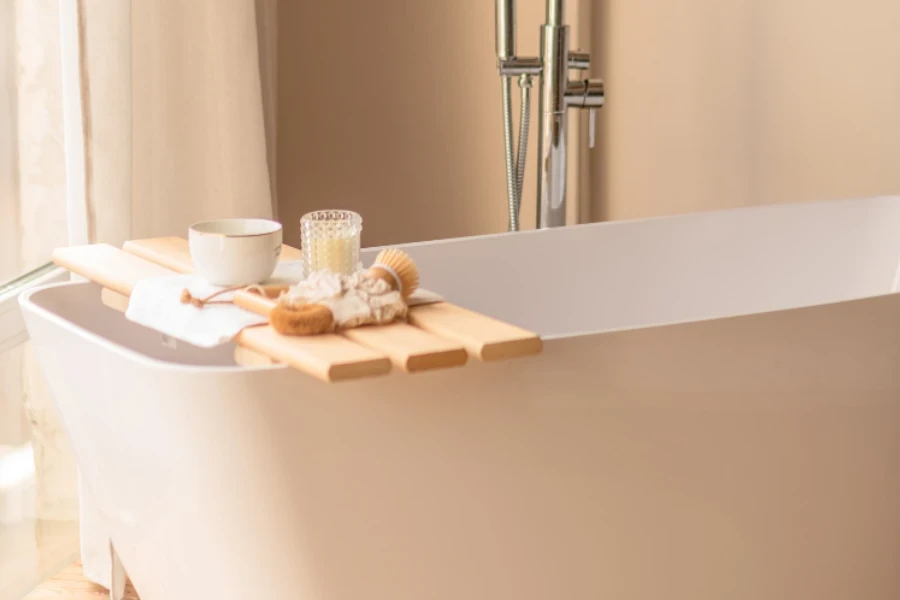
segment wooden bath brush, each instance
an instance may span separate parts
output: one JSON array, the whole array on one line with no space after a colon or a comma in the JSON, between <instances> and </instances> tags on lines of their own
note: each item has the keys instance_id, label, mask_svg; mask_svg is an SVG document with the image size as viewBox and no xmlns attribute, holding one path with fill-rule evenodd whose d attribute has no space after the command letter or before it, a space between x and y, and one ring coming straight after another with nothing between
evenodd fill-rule
<instances>
[{"instance_id":1,"label":"wooden bath brush","mask_svg":"<svg viewBox=\"0 0 900 600\"><path fill-rule=\"evenodd\" d=\"M399 291L404 300L408 299L419 287L419 271L413 260L404 252L398 249L385 249L378 254L374 264L367 270L366 275L371 278L383 279L394 291Z\"/></svg>"},{"instance_id":2,"label":"wooden bath brush","mask_svg":"<svg viewBox=\"0 0 900 600\"><path fill-rule=\"evenodd\" d=\"M280 303L272 309L269 318L269 324L279 333L285 335L316 335L332 331L334 327L334 319L332 311L328 307L318 304L306 304L294 307Z\"/></svg>"},{"instance_id":3,"label":"wooden bath brush","mask_svg":"<svg viewBox=\"0 0 900 600\"><path fill-rule=\"evenodd\" d=\"M334 316L331 310L326 306L318 304L305 304L293 306L289 304L281 302L280 299L288 290L290 286L282 285L267 286L256 285L243 288L244 294L239 293L235 298L234 303L242 308L268 317L270 325L279 333L283 335L307 336L333 332L334 328Z\"/></svg>"}]
</instances>

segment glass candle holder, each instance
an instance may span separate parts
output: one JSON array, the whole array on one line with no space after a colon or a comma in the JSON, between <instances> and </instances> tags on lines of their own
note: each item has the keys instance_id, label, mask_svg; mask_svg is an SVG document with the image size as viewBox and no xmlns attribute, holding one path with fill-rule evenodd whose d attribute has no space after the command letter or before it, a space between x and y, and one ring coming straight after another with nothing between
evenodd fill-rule
<instances>
[{"instance_id":1,"label":"glass candle holder","mask_svg":"<svg viewBox=\"0 0 900 600\"><path fill-rule=\"evenodd\" d=\"M360 269L360 244L362 225L362 217L353 211L335 210L323 210L309 213L301 217L301 239L303 259L306 273L326 269L338 274L351 275Z\"/></svg>"}]
</instances>

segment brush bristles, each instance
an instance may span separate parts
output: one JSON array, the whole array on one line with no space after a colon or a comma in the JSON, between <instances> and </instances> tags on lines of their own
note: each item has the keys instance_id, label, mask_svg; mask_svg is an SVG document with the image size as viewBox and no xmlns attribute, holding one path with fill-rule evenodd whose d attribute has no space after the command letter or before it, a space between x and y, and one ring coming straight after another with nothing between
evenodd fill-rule
<instances>
[{"instance_id":1,"label":"brush bristles","mask_svg":"<svg viewBox=\"0 0 900 600\"><path fill-rule=\"evenodd\" d=\"M376 259L376 264L382 264L391 268L399 278L401 283L401 294L403 298L407 298L413 294L418 288L419 284L419 272L413 260L404 252L398 249L385 249L380 252Z\"/></svg>"}]
</instances>

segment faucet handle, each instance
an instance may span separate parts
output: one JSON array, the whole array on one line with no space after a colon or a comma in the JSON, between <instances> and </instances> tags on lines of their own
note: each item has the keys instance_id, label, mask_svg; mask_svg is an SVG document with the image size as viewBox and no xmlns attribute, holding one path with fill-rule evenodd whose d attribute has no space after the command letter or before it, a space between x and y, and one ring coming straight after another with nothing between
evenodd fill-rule
<instances>
[{"instance_id":1,"label":"faucet handle","mask_svg":"<svg viewBox=\"0 0 900 600\"><path fill-rule=\"evenodd\" d=\"M585 52L577 51L570 51L568 58L568 69L587 70L590 68L590 54Z\"/></svg>"},{"instance_id":2,"label":"faucet handle","mask_svg":"<svg viewBox=\"0 0 900 600\"><path fill-rule=\"evenodd\" d=\"M603 107L605 100L604 83L599 79L585 79L580 81L568 81L566 86L565 97L567 106L574 108L584 108Z\"/></svg>"}]
</instances>

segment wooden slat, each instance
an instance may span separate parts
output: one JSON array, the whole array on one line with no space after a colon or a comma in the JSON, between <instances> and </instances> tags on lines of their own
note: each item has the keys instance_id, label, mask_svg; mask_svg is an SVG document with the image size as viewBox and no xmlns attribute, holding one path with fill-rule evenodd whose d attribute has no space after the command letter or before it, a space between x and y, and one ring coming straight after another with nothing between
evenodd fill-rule
<instances>
[{"instance_id":1,"label":"wooden slat","mask_svg":"<svg viewBox=\"0 0 900 600\"><path fill-rule=\"evenodd\" d=\"M236 363L241 366L264 366L276 364L278 362L270 357L244 346L236 345L234 353L234 358Z\"/></svg>"},{"instance_id":2,"label":"wooden slat","mask_svg":"<svg viewBox=\"0 0 900 600\"><path fill-rule=\"evenodd\" d=\"M302 258L301 250L287 245L282 244L282 253L279 260L283 262L288 261L296 261Z\"/></svg>"},{"instance_id":3,"label":"wooden slat","mask_svg":"<svg viewBox=\"0 0 900 600\"><path fill-rule=\"evenodd\" d=\"M172 270L123 251L108 244L97 244L93 245L59 248L53 252L52 257L55 264L84 277L122 295L130 296L134 285L142 279L172 275Z\"/></svg>"},{"instance_id":4,"label":"wooden slat","mask_svg":"<svg viewBox=\"0 0 900 600\"><path fill-rule=\"evenodd\" d=\"M499 360L541 353L542 341L539 336L531 332L446 302L442 302L410 308L409 321L420 328L463 345L474 356L485 361Z\"/></svg>"},{"instance_id":5,"label":"wooden slat","mask_svg":"<svg viewBox=\"0 0 900 600\"><path fill-rule=\"evenodd\" d=\"M464 365L467 361L468 354L462 345L449 341L406 323L394 323L389 325L355 328L342 331L342 335L354 341L385 353L397 367L407 372L416 372ZM263 316L268 316L277 303L275 299L252 292L237 291L234 297L235 304ZM278 289L268 290L275 295Z\"/></svg>"},{"instance_id":6,"label":"wooden slat","mask_svg":"<svg viewBox=\"0 0 900 600\"><path fill-rule=\"evenodd\" d=\"M123 250L152 262L160 265L179 273L184 273L193 270L193 264L187 241L177 237L164 237L158 238L127 241L123 246Z\"/></svg>"},{"instance_id":7,"label":"wooden slat","mask_svg":"<svg viewBox=\"0 0 900 600\"><path fill-rule=\"evenodd\" d=\"M277 303L275 296L264 296L258 293L245 290L237 290L234 295L233 300L236 305L240 307L265 317L269 317L270 313L275 307ZM270 288L266 288L267 292L274 294L276 290Z\"/></svg>"},{"instance_id":8,"label":"wooden slat","mask_svg":"<svg viewBox=\"0 0 900 600\"><path fill-rule=\"evenodd\" d=\"M141 257L149 261L163 266L179 273L187 273L193 271L194 267L190 253L188 241L179 237L163 237L126 241L122 248L127 252ZM280 262L300 260L301 256L300 250L283 244Z\"/></svg>"},{"instance_id":9,"label":"wooden slat","mask_svg":"<svg viewBox=\"0 0 900 600\"><path fill-rule=\"evenodd\" d=\"M247 329L237 337L237 343L326 381L332 381L387 374L391 368L391 360L383 354L338 335L327 335L308 337L295 337L281 336L268 326ZM98 245L64 248L54 252L53 259L56 264L85 277L121 295L129 295L137 282L143 278L172 275L173 271L108 245Z\"/></svg>"},{"instance_id":10,"label":"wooden slat","mask_svg":"<svg viewBox=\"0 0 900 600\"><path fill-rule=\"evenodd\" d=\"M120 312L125 313L128 307L129 297L111 290L108 288L103 288L101 292L101 300L104 305Z\"/></svg>"},{"instance_id":11,"label":"wooden slat","mask_svg":"<svg viewBox=\"0 0 900 600\"><path fill-rule=\"evenodd\" d=\"M462 346L429 333L412 325L397 322L389 325L360 327L342 331L346 337L363 345L380 350L389 356L396 366L408 372L417 372L435 369L462 366L468 361L468 354Z\"/></svg>"},{"instance_id":12,"label":"wooden slat","mask_svg":"<svg viewBox=\"0 0 900 600\"><path fill-rule=\"evenodd\" d=\"M269 326L245 328L237 338L239 344L266 355L325 381L336 381L375 376L388 373L391 368L391 361L381 353L357 344L344 337L330 334L311 336L282 336Z\"/></svg>"}]
</instances>

